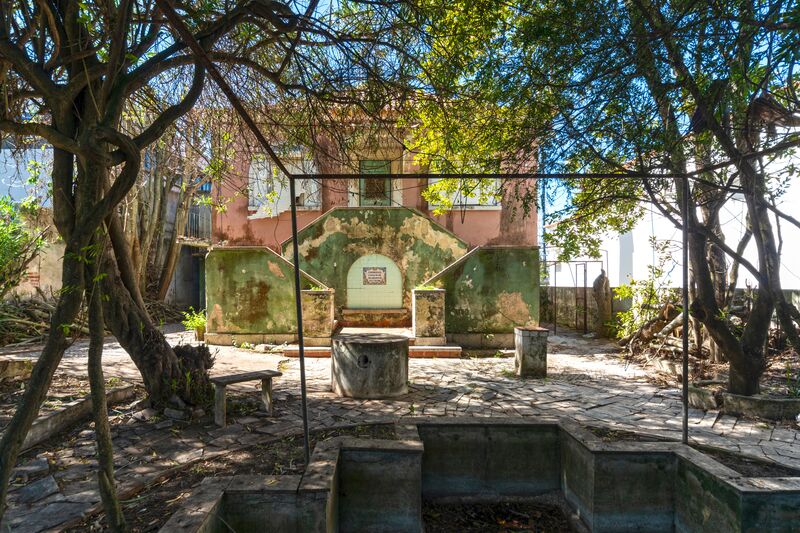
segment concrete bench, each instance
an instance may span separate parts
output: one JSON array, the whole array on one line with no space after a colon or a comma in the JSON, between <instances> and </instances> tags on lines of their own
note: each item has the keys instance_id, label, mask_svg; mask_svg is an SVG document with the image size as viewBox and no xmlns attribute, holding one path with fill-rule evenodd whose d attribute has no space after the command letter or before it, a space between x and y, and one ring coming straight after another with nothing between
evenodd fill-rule
<instances>
[{"instance_id":1,"label":"concrete bench","mask_svg":"<svg viewBox=\"0 0 800 533\"><path fill-rule=\"evenodd\" d=\"M269 370L242 373L212 377L211 380L215 387L215 400L214 415L215 423L223 428L226 424L226 388L228 385L245 382L261 380L262 386L262 399L267 413L271 416L273 413L272 390L272 378L282 376L281 372Z\"/></svg>"}]
</instances>

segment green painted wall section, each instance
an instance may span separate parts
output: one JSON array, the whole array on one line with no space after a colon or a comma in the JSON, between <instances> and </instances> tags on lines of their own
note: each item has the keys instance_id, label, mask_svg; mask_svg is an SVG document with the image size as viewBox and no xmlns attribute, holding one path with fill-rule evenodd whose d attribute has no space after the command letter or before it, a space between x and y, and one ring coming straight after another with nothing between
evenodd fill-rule
<instances>
[{"instance_id":1,"label":"green painted wall section","mask_svg":"<svg viewBox=\"0 0 800 533\"><path fill-rule=\"evenodd\" d=\"M405 208L362 207L358 208L335 208L301 230L298 235L300 263L302 269L328 286L335 289L335 305L338 311L347 305L347 275L351 265L362 256L376 254L387 256L398 265L403 277L403 307L411 311L411 290L467 253L468 247L466 243L416 210ZM292 257L292 242L288 241L284 243L283 252L285 257Z\"/></svg>"},{"instance_id":2,"label":"green painted wall section","mask_svg":"<svg viewBox=\"0 0 800 533\"><path fill-rule=\"evenodd\" d=\"M445 323L446 333L513 333L514 326L531 326L539 324L539 253L537 247L482 247L476 249L427 282L445 290Z\"/></svg>"},{"instance_id":3,"label":"green painted wall section","mask_svg":"<svg viewBox=\"0 0 800 533\"><path fill-rule=\"evenodd\" d=\"M268 333L274 334L296 333L294 277L292 264L274 252L266 248L253 247L249 248L225 248L213 249L207 254L205 264L206 291L207 333L255 334ZM319 285L318 281L301 272L302 289L312 285Z\"/></svg>"}]
</instances>

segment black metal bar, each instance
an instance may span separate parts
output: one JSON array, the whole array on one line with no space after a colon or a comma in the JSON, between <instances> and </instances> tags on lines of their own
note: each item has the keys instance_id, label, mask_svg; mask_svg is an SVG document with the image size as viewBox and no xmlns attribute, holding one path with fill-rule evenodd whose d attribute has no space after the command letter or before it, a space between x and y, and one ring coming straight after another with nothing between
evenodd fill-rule
<instances>
[{"instance_id":1,"label":"black metal bar","mask_svg":"<svg viewBox=\"0 0 800 533\"><path fill-rule=\"evenodd\" d=\"M295 300L297 323L298 345L300 370L301 386L301 402L304 436L304 450L306 465L308 465L310 460L309 429L308 423L307 400L304 346L304 339L302 313L301 286L299 263L299 255L295 182L295 178L291 177L289 181L291 201L291 216L293 251L295 295Z\"/></svg>"},{"instance_id":2,"label":"black metal bar","mask_svg":"<svg viewBox=\"0 0 800 533\"><path fill-rule=\"evenodd\" d=\"M276 165L290 180L292 219L295 264L294 265L300 362L302 409L304 432L304 446L306 465L310 459L310 450L308 424L307 403L302 326L302 311L300 301L300 283L298 257L295 194L293 177L272 148L267 140L230 86L187 27L175 9L171 0L156 0L157 4L164 14L169 24L178 34L183 41L187 44L196 60L206 69L261 145Z\"/></svg>"},{"instance_id":3,"label":"black metal bar","mask_svg":"<svg viewBox=\"0 0 800 533\"><path fill-rule=\"evenodd\" d=\"M554 268L553 279L553 292L554 296L553 300L554 320L554 335L557 335L558 310L557 271L557 263L554 263L553 268Z\"/></svg>"},{"instance_id":4,"label":"black metal bar","mask_svg":"<svg viewBox=\"0 0 800 533\"><path fill-rule=\"evenodd\" d=\"M583 264L584 281L583 286L583 293L584 305L583 310L584 330L584 334L588 334L588 291L587 287L588 279L588 265L585 261Z\"/></svg>"},{"instance_id":5,"label":"black metal bar","mask_svg":"<svg viewBox=\"0 0 800 533\"><path fill-rule=\"evenodd\" d=\"M689 341L689 271L688 232L690 187L688 178L683 178L682 183L682 255L682 268L683 284L682 288L683 318L682 345L683 350L682 369L682 398L683 410L682 433L682 442L688 445L688 412L689 406L688 401L689 361L688 363Z\"/></svg>"},{"instance_id":6,"label":"black metal bar","mask_svg":"<svg viewBox=\"0 0 800 533\"><path fill-rule=\"evenodd\" d=\"M575 286L574 289L575 311L575 330L578 331L579 308L578 301L578 285L577 287L578 279L578 270L580 265L576 262L575 267L576 269L573 277ZM571 274L572 277L572 271Z\"/></svg>"}]
</instances>

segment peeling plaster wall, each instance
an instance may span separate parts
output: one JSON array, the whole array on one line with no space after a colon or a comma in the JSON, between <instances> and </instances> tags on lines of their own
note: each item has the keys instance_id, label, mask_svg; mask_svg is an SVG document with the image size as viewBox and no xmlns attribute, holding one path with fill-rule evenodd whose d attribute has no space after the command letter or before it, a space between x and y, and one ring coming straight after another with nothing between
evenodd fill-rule
<instances>
[{"instance_id":1,"label":"peeling plaster wall","mask_svg":"<svg viewBox=\"0 0 800 533\"><path fill-rule=\"evenodd\" d=\"M207 334L296 334L295 300L293 270L292 264L267 248L252 247L248 248L225 248L211 249L206 258L206 290ZM303 283L315 285L320 283L303 273Z\"/></svg>"},{"instance_id":2,"label":"peeling plaster wall","mask_svg":"<svg viewBox=\"0 0 800 533\"><path fill-rule=\"evenodd\" d=\"M447 334L513 334L514 326L534 326L539 324L539 252L537 247L503 247L477 248L427 282L445 289L445 326Z\"/></svg>"},{"instance_id":3,"label":"peeling plaster wall","mask_svg":"<svg viewBox=\"0 0 800 533\"><path fill-rule=\"evenodd\" d=\"M299 251L301 268L330 287L335 288L335 302L337 318L341 318L341 311L347 304L347 273L353 263L363 255L380 254L389 257L400 269L403 279L403 307L407 310L404 319L410 326L411 290L467 253L467 244L417 211L404 208L336 208L299 232ZM284 257L292 257L291 241L283 244Z\"/></svg>"}]
</instances>

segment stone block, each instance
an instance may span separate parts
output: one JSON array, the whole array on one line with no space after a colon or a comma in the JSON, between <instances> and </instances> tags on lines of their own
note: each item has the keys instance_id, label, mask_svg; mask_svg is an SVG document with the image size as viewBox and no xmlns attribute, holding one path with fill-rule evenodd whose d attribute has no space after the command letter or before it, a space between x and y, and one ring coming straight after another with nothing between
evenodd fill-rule
<instances>
[{"instance_id":1,"label":"stone block","mask_svg":"<svg viewBox=\"0 0 800 533\"><path fill-rule=\"evenodd\" d=\"M794 420L800 413L800 398L775 398L756 396L744 396L723 392L723 405L725 413L739 416L742 415L752 417L765 418L775 420Z\"/></svg>"},{"instance_id":2,"label":"stone block","mask_svg":"<svg viewBox=\"0 0 800 533\"><path fill-rule=\"evenodd\" d=\"M446 343L445 324L445 289L413 289L412 294L412 324L413 332L418 344L431 345L442 345Z\"/></svg>"},{"instance_id":3,"label":"stone block","mask_svg":"<svg viewBox=\"0 0 800 533\"><path fill-rule=\"evenodd\" d=\"M305 290L301 291L301 301L303 317L303 333L305 338L322 339L331 337L333 333L334 319L334 289L325 289L323 290Z\"/></svg>"},{"instance_id":4,"label":"stone block","mask_svg":"<svg viewBox=\"0 0 800 533\"><path fill-rule=\"evenodd\" d=\"M529 377L542 378L547 376L547 337L549 332L546 328L536 327L517 327L514 329L515 341L515 371L518 376L523 377Z\"/></svg>"},{"instance_id":5,"label":"stone block","mask_svg":"<svg viewBox=\"0 0 800 533\"><path fill-rule=\"evenodd\" d=\"M29 504L41 500L46 497L59 492L59 487L52 475L43 478L27 485L17 491L17 502Z\"/></svg>"}]
</instances>

